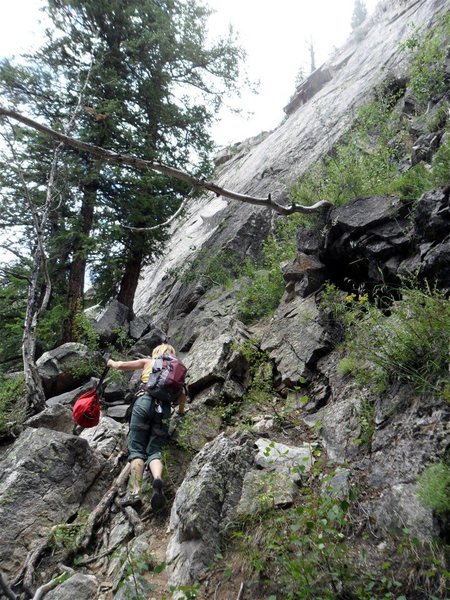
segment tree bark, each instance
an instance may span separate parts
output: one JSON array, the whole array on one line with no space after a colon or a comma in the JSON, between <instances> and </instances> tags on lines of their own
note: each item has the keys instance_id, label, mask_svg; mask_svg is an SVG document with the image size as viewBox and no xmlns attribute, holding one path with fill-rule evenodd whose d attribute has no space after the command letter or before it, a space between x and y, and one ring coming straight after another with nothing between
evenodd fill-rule
<instances>
[{"instance_id":1,"label":"tree bark","mask_svg":"<svg viewBox=\"0 0 450 600\"><path fill-rule=\"evenodd\" d=\"M128 257L124 266L124 273L120 285L119 293L117 299L120 302L129 308L131 314L133 307L134 298L139 279L143 258L143 251L141 250L131 249L129 253Z\"/></svg>"},{"instance_id":2,"label":"tree bark","mask_svg":"<svg viewBox=\"0 0 450 600\"><path fill-rule=\"evenodd\" d=\"M86 258L85 241L91 232L92 228L98 185L97 177L93 177L92 181L84 186L83 199L80 212L80 228L72 248L73 258L69 273L68 290L67 298L68 304L68 315L63 328L63 342L69 342L74 340L75 332L75 321L77 313L82 307L84 295L84 289L86 265ZM92 171L96 172L97 167L93 166Z\"/></svg>"}]
</instances>

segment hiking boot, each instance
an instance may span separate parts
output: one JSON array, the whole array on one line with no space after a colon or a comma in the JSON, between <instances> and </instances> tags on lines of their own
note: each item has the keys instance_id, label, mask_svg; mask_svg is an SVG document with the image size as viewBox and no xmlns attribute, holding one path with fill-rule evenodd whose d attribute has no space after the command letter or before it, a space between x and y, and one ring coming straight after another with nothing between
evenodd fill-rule
<instances>
[{"instance_id":1,"label":"hiking boot","mask_svg":"<svg viewBox=\"0 0 450 600\"><path fill-rule=\"evenodd\" d=\"M123 507L131 506L135 509L139 509L142 505L142 501L138 493L135 493L127 492L125 496L119 500L120 505Z\"/></svg>"},{"instance_id":2,"label":"hiking boot","mask_svg":"<svg viewBox=\"0 0 450 600\"><path fill-rule=\"evenodd\" d=\"M164 506L165 502L165 498L163 494L163 481L159 478L154 479L152 486L153 488L153 493L151 499L151 505L153 510L155 511L160 509Z\"/></svg>"}]
</instances>

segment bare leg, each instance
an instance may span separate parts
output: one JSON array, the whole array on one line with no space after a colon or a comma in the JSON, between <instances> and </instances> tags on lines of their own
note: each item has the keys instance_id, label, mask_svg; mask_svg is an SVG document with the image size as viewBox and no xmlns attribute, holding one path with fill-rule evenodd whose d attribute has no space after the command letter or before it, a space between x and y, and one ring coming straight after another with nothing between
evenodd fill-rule
<instances>
[{"instance_id":1,"label":"bare leg","mask_svg":"<svg viewBox=\"0 0 450 600\"><path fill-rule=\"evenodd\" d=\"M161 460L157 459L153 459L149 464L149 467L154 479L160 479L162 474L163 469L163 465Z\"/></svg>"},{"instance_id":2,"label":"bare leg","mask_svg":"<svg viewBox=\"0 0 450 600\"><path fill-rule=\"evenodd\" d=\"M136 494L140 492L143 477L144 467L144 462L141 458L136 458L131 461L131 472L130 477L131 493Z\"/></svg>"}]
</instances>

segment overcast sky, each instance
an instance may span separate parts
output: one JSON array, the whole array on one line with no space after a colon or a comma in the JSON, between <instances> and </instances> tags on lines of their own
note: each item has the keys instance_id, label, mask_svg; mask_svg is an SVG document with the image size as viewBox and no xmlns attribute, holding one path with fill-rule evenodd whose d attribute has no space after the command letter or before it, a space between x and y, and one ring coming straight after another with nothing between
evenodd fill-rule
<instances>
[{"instance_id":1,"label":"overcast sky","mask_svg":"<svg viewBox=\"0 0 450 600\"><path fill-rule=\"evenodd\" d=\"M350 24L355 0L205 0L217 12L210 18L210 29L213 37L225 33L230 23L239 34L241 44L247 52L246 68L251 79L260 81L259 95L245 93L240 101L234 100L232 104L242 109L246 115L237 116L226 110L222 112L220 122L214 126L213 135L217 145L223 145L241 140L277 126L283 118L283 108L288 102L295 88L295 77L300 68L309 71L308 43L312 40L315 50L317 67L324 62L333 49L343 44L351 30ZM2 0L2 17L0 21L0 56L5 57L20 53L39 43L41 27L39 8L43 5L43 0ZM378 0L366 0L366 5L370 15Z\"/></svg>"}]
</instances>

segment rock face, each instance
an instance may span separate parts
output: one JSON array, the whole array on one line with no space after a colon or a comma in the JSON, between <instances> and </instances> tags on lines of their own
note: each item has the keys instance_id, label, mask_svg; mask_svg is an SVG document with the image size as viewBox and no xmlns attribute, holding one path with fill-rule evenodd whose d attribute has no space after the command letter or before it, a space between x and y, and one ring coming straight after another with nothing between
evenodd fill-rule
<instances>
[{"instance_id":1,"label":"rock face","mask_svg":"<svg viewBox=\"0 0 450 600\"><path fill-rule=\"evenodd\" d=\"M375 282L398 281L398 277L415 274L444 289L450 289L449 245L450 227L450 190L441 188L425 194L418 203L412 220L409 206L396 198L382 197L356 199L344 206L332 209L328 219L328 232L319 251L320 258L335 281L342 281L345 277L357 282L370 281Z\"/></svg>"},{"instance_id":2,"label":"rock face","mask_svg":"<svg viewBox=\"0 0 450 600\"><path fill-rule=\"evenodd\" d=\"M75 597L78 600L94 600L97 595L98 581L94 576L77 573L58 586L55 590L52 590L46 594L46 600L73 600Z\"/></svg>"},{"instance_id":3,"label":"rock face","mask_svg":"<svg viewBox=\"0 0 450 600\"><path fill-rule=\"evenodd\" d=\"M170 585L177 586L193 583L208 570L208 565L220 548L221 533L233 517L241 494L242 483L246 472L250 469L255 453L252 440L240 434L235 434L229 438L222 434L212 442L206 445L193 461L183 482L177 493L171 512L170 527L173 533L167 552Z\"/></svg>"},{"instance_id":4,"label":"rock face","mask_svg":"<svg viewBox=\"0 0 450 600\"><path fill-rule=\"evenodd\" d=\"M224 153L217 179L218 184L238 192L264 197L271 193L274 198L281 200L287 199L287 187L330 149L340 139L351 123L353 110L368 99L377 85L389 75L400 79L406 74L407 58L398 43L410 35L409 24L414 23L418 29L426 31L448 7L442 0L418 0L412 3L401 0L381 2L364 27L365 38L358 40L356 34L324 65L318 69L310 83L306 81L290 104L287 118L274 131L239 146L234 152ZM206 196L191 203L184 217L171 227L170 236L171 244L164 256L145 271L138 287L134 309L138 315L151 314L160 323L191 311L205 291L184 285L168 274L190 264L201 253L213 258L223 248L239 248L238 257L248 256L258 250L258 239L266 237L270 224L270 216L264 209L210 196Z\"/></svg>"},{"instance_id":5,"label":"rock face","mask_svg":"<svg viewBox=\"0 0 450 600\"><path fill-rule=\"evenodd\" d=\"M311 369L320 357L329 350L329 345L327 335L319 321L319 314L314 297L303 298L297 297L291 302L281 304L275 313L268 330L264 335L261 344L261 349L269 352L271 357L275 362L278 371L284 384L291 387L297 385L300 379L308 375Z\"/></svg>"},{"instance_id":6,"label":"rock face","mask_svg":"<svg viewBox=\"0 0 450 600\"><path fill-rule=\"evenodd\" d=\"M105 461L95 454L89 447L86 441L78 437L43 428L31 429L24 431L0 465L0 526L3 541L0 547L0 559L3 573L16 575L30 547L47 535L51 526L60 523L65 523L68 517L76 512L83 502L87 489L100 473Z\"/></svg>"}]
</instances>

